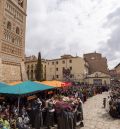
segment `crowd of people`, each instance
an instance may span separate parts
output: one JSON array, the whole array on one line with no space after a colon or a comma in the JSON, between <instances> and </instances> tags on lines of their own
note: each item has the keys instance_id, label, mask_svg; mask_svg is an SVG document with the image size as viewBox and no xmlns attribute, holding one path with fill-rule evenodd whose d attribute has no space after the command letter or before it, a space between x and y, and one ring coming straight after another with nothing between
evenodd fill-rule
<instances>
[{"instance_id":1,"label":"crowd of people","mask_svg":"<svg viewBox=\"0 0 120 129\"><path fill-rule=\"evenodd\" d=\"M84 120L83 110L84 110L82 105L86 102L88 98L93 96L97 94L100 94L105 91L109 89L103 86L83 85L76 85L78 86L73 86L65 88L55 89L50 95L46 97L42 97L38 94L36 95L37 97L29 101L25 100L25 96L20 102L20 107L18 107L18 104L16 100L14 101L4 101L0 103L0 129L39 129L42 127L46 127L46 129L50 129L52 127L57 126L58 129L75 129L77 125L81 127L85 125L84 124L83 120Z\"/></svg>"},{"instance_id":2,"label":"crowd of people","mask_svg":"<svg viewBox=\"0 0 120 129\"><path fill-rule=\"evenodd\" d=\"M110 92L110 96L108 96L106 104L106 108L108 112L109 112L112 117L116 118L120 118L120 87L115 85L114 84L111 88Z\"/></svg>"}]
</instances>

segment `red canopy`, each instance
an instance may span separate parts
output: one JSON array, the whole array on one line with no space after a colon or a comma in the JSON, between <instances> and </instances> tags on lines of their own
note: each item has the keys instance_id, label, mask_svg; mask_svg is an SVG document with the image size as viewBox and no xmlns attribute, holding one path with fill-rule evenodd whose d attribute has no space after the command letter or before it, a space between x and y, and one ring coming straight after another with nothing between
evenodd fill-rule
<instances>
[{"instance_id":1,"label":"red canopy","mask_svg":"<svg viewBox=\"0 0 120 129\"><path fill-rule=\"evenodd\" d=\"M72 83L70 82L66 82L62 83L63 88L65 86L72 86Z\"/></svg>"}]
</instances>

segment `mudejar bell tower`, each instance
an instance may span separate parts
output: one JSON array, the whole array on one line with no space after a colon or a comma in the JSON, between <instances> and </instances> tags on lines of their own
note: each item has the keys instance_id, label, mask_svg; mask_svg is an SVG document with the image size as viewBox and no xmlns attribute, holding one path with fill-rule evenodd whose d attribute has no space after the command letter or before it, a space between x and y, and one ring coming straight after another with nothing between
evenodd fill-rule
<instances>
[{"instance_id":1,"label":"mudejar bell tower","mask_svg":"<svg viewBox=\"0 0 120 129\"><path fill-rule=\"evenodd\" d=\"M20 80L24 81L27 80L27 76L26 75L24 62L25 50L25 37L26 19L26 14L27 4L27 0L0 0L0 81L7 82L20 81Z\"/></svg>"}]
</instances>

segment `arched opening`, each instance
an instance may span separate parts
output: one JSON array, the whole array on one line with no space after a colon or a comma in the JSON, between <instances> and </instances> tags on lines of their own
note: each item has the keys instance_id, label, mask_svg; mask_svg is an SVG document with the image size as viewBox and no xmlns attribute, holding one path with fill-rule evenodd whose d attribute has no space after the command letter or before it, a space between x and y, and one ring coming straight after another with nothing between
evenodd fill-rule
<instances>
[{"instance_id":1,"label":"arched opening","mask_svg":"<svg viewBox=\"0 0 120 129\"><path fill-rule=\"evenodd\" d=\"M29 79L29 70L27 70L27 71L28 81Z\"/></svg>"},{"instance_id":2,"label":"arched opening","mask_svg":"<svg viewBox=\"0 0 120 129\"><path fill-rule=\"evenodd\" d=\"M16 33L19 34L20 34L20 30L18 26L16 29Z\"/></svg>"},{"instance_id":3,"label":"arched opening","mask_svg":"<svg viewBox=\"0 0 120 129\"><path fill-rule=\"evenodd\" d=\"M7 29L11 30L11 22L8 21L7 25Z\"/></svg>"},{"instance_id":4,"label":"arched opening","mask_svg":"<svg viewBox=\"0 0 120 129\"><path fill-rule=\"evenodd\" d=\"M27 67L28 71L29 69L29 64Z\"/></svg>"},{"instance_id":5,"label":"arched opening","mask_svg":"<svg viewBox=\"0 0 120 129\"><path fill-rule=\"evenodd\" d=\"M33 80L33 70L31 70L31 80Z\"/></svg>"},{"instance_id":6,"label":"arched opening","mask_svg":"<svg viewBox=\"0 0 120 129\"><path fill-rule=\"evenodd\" d=\"M18 4L22 7L23 7L23 0L18 0Z\"/></svg>"},{"instance_id":7,"label":"arched opening","mask_svg":"<svg viewBox=\"0 0 120 129\"><path fill-rule=\"evenodd\" d=\"M108 84L107 83L106 79L105 81L104 79L104 85Z\"/></svg>"},{"instance_id":8,"label":"arched opening","mask_svg":"<svg viewBox=\"0 0 120 129\"><path fill-rule=\"evenodd\" d=\"M33 70L33 65L31 65L31 69Z\"/></svg>"},{"instance_id":9,"label":"arched opening","mask_svg":"<svg viewBox=\"0 0 120 129\"><path fill-rule=\"evenodd\" d=\"M12 37L12 43L16 42L15 41L14 37L13 39Z\"/></svg>"}]
</instances>

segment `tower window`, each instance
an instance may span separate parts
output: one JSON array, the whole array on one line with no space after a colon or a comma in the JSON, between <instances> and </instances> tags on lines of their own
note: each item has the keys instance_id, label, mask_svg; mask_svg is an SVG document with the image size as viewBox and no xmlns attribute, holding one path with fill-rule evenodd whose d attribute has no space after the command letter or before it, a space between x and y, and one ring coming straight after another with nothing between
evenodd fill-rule
<instances>
[{"instance_id":1,"label":"tower window","mask_svg":"<svg viewBox=\"0 0 120 129\"><path fill-rule=\"evenodd\" d=\"M13 37L12 39L12 43L14 43L15 39Z\"/></svg>"},{"instance_id":2,"label":"tower window","mask_svg":"<svg viewBox=\"0 0 120 129\"><path fill-rule=\"evenodd\" d=\"M31 69L33 69L33 65L31 65Z\"/></svg>"},{"instance_id":3,"label":"tower window","mask_svg":"<svg viewBox=\"0 0 120 129\"><path fill-rule=\"evenodd\" d=\"M29 65L28 64L27 69L29 69Z\"/></svg>"},{"instance_id":4,"label":"tower window","mask_svg":"<svg viewBox=\"0 0 120 129\"><path fill-rule=\"evenodd\" d=\"M23 7L23 0L18 0L18 4L22 7Z\"/></svg>"},{"instance_id":5,"label":"tower window","mask_svg":"<svg viewBox=\"0 0 120 129\"><path fill-rule=\"evenodd\" d=\"M56 68L56 71L58 71L58 68Z\"/></svg>"},{"instance_id":6,"label":"tower window","mask_svg":"<svg viewBox=\"0 0 120 129\"><path fill-rule=\"evenodd\" d=\"M59 78L59 75L56 75L56 78Z\"/></svg>"},{"instance_id":7,"label":"tower window","mask_svg":"<svg viewBox=\"0 0 120 129\"><path fill-rule=\"evenodd\" d=\"M7 25L7 29L11 30L11 22L8 21Z\"/></svg>"},{"instance_id":8,"label":"tower window","mask_svg":"<svg viewBox=\"0 0 120 129\"><path fill-rule=\"evenodd\" d=\"M27 75L29 80L29 70L27 70Z\"/></svg>"},{"instance_id":9,"label":"tower window","mask_svg":"<svg viewBox=\"0 0 120 129\"><path fill-rule=\"evenodd\" d=\"M16 33L19 34L20 34L20 30L18 26L16 29Z\"/></svg>"}]
</instances>

